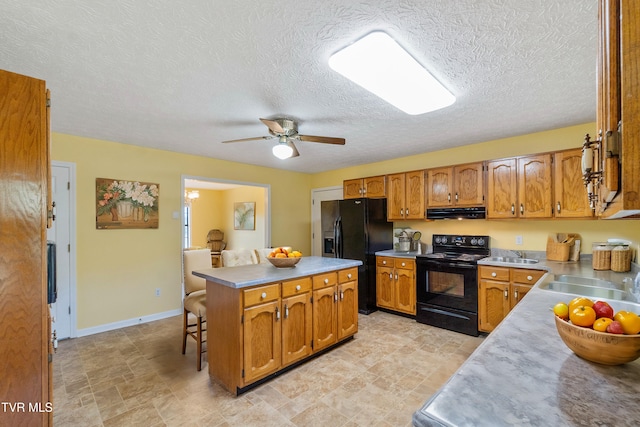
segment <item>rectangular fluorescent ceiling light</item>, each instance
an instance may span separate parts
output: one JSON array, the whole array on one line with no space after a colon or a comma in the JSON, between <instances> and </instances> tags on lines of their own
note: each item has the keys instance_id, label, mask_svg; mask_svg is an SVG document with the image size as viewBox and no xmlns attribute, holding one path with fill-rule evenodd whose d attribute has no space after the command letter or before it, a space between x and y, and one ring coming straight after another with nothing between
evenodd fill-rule
<instances>
[{"instance_id":1,"label":"rectangular fluorescent ceiling light","mask_svg":"<svg viewBox=\"0 0 640 427\"><path fill-rule=\"evenodd\" d=\"M420 64L394 40L384 32L375 31L362 38L332 55L329 60L329 67L406 113L412 115L422 114L449 106L455 102L455 97L445 88Z\"/></svg>"}]
</instances>

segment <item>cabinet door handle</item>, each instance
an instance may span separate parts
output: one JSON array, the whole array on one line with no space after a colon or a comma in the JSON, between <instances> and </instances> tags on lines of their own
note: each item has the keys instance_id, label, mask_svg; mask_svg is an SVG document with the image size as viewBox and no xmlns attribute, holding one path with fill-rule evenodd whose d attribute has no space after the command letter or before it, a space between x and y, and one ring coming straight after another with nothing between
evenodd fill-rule
<instances>
[{"instance_id":1,"label":"cabinet door handle","mask_svg":"<svg viewBox=\"0 0 640 427\"><path fill-rule=\"evenodd\" d=\"M451 202L451 193L448 193L448 202Z\"/></svg>"},{"instance_id":2,"label":"cabinet door handle","mask_svg":"<svg viewBox=\"0 0 640 427\"><path fill-rule=\"evenodd\" d=\"M261 295L261 298L264 299L267 297L267 293L265 292L264 291Z\"/></svg>"},{"instance_id":3,"label":"cabinet door handle","mask_svg":"<svg viewBox=\"0 0 640 427\"><path fill-rule=\"evenodd\" d=\"M337 302L338 300L338 296L337 292L334 292L334 302Z\"/></svg>"},{"instance_id":4,"label":"cabinet door handle","mask_svg":"<svg viewBox=\"0 0 640 427\"><path fill-rule=\"evenodd\" d=\"M389 273L389 279L392 280L393 278L393 277L392 273Z\"/></svg>"},{"instance_id":5,"label":"cabinet door handle","mask_svg":"<svg viewBox=\"0 0 640 427\"><path fill-rule=\"evenodd\" d=\"M386 265L387 263L386 259L385 261L384 259L382 262L383 265Z\"/></svg>"},{"instance_id":6,"label":"cabinet door handle","mask_svg":"<svg viewBox=\"0 0 640 427\"><path fill-rule=\"evenodd\" d=\"M328 284L329 283L329 279L327 278L325 278L324 281L325 284Z\"/></svg>"},{"instance_id":7,"label":"cabinet door handle","mask_svg":"<svg viewBox=\"0 0 640 427\"><path fill-rule=\"evenodd\" d=\"M455 196L455 200L457 203L459 199L458 194L456 191Z\"/></svg>"},{"instance_id":8,"label":"cabinet door handle","mask_svg":"<svg viewBox=\"0 0 640 427\"><path fill-rule=\"evenodd\" d=\"M405 262L402 262L401 265L403 267L406 265Z\"/></svg>"},{"instance_id":9,"label":"cabinet door handle","mask_svg":"<svg viewBox=\"0 0 640 427\"><path fill-rule=\"evenodd\" d=\"M524 207L522 203L520 205L520 214L523 215L524 213Z\"/></svg>"},{"instance_id":10,"label":"cabinet door handle","mask_svg":"<svg viewBox=\"0 0 640 427\"><path fill-rule=\"evenodd\" d=\"M519 290L515 290L514 293L514 297L517 302L519 298L518 291Z\"/></svg>"},{"instance_id":11,"label":"cabinet door handle","mask_svg":"<svg viewBox=\"0 0 640 427\"><path fill-rule=\"evenodd\" d=\"M508 290L506 289L505 288L504 293L505 299L508 299Z\"/></svg>"},{"instance_id":12,"label":"cabinet door handle","mask_svg":"<svg viewBox=\"0 0 640 427\"><path fill-rule=\"evenodd\" d=\"M344 300L344 292L342 291L340 291L340 301Z\"/></svg>"},{"instance_id":13,"label":"cabinet door handle","mask_svg":"<svg viewBox=\"0 0 640 427\"><path fill-rule=\"evenodd\" d=\"M513 215L515 215L515 206L512 202L511 209L512 216Z\"/></svg>"},{"instance_id":14,"label":"cabinet door handle","mask_svg":"<svg viewBox=\"0 0 640 427\"><path fill-rule=\"evenodd\" d=\"M560 202L557 202L557 207L556 205L557 213L559 213L561 212L561 206Z\"/></svg>"},{"instance_id":15,"label":"cabinet door handle","mask_svg":"<svg viewBox=\"0 0 640 427\"><path fill-rule=\"evenodd\" d=\"M528 274L527 279L529 281L533 280L533 278L530 274L529 276Z\"/></svg>"},{"instance_id":16,"label":"cabinet door handle","mask_svg":"<svg viewBox=\"0 0 640 427\"><path fill-rule=\"evenodd\" d=\"M495 278L496 276L497 278L497 273L496 272L492 272L491 275L491 276Z\"/></svg>"},{"instance_id":17,"label":"cabinet door handle","mask_svg":"<svg viewBox=\"0 0 640 427\"><path fill-rule=\"evenodd\" d=\"M362 189L362 193L363 195L366 194L366 187Z\"/></svg>"},{"instance_id":18,"label":"cabinet door handle","mask_svg":"<svg viewBox=\"0 0 640 427\"><path fill-rule=\"evenodd\" d=\"M296 291L300 291L301 290L301 286L300 285L296 285Z\"/></svg>"},{"instance_id":19,"label":"cabinet door handle","mask_svg":"<svg viewBox=\"0 0 640 427\"><path fill-rule=\"evenodd\" d=\"M348 273L347 276L348 279L351 279L352 278L352 274L350 273Z\"/></svg>"},{"instance_id":20,"label":"cabinet door handle","mask_svg":"<svg viewBox=\"0 0 640 427\"><path fill-rule=\"evenodd\" d=\"M396 280L398 280L398 275L396 272L395 279Z\"/></svg>"},{"instance_id":21,"label":"cabinet door handle","mask_svg":"<svg viewBox=\"0 0 640 427\"><path fill-rule=\"evenodd\" d=\"M401 207L400 212L400 216L404 216L404 211Z\"/></svg>"},{"instance_id":22,"label":"cabinet door handle","mask_svg":"<svg viewBox=\"0 0 640 427\"><path fill-rule=\"evenodd\" d=\"M279 320L280 318L280 311L277 305L275 308L276 320Z\"/></svg>"},{"instance_id":23,"label":"cabinet door handle","mask_svg":"<svg viewBox=\"0 0 640 427\"><path fill-rule=\"evenodd\" d=\"M289 312L288 305L285 305L284 310L284 317L286 320L289 316Z\"/></svg>"}]
</instances>

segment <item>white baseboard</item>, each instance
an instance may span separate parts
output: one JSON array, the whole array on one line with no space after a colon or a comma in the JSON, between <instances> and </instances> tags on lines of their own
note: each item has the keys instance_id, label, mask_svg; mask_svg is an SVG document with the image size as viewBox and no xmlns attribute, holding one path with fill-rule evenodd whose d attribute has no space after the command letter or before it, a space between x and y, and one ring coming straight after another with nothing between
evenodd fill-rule
<instances>
[{"instance_id":1,"label":"white baseboard","mask_svg":"<svg viewBox=\"0 0 640 427\"><path fill-rule=\"evenodd\" d=\"M114 330L130 326L136 325L183 314L183 309L177 309L173 310L135 318L87 328L77 330L77 337L81 337Z\"/></svg>"}]
</instances>

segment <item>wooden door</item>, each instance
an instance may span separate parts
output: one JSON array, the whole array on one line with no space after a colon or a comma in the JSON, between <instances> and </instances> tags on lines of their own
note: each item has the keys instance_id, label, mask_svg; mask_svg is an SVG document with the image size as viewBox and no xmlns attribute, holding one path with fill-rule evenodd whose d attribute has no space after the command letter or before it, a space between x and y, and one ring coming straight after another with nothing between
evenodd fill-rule
<instances>
[{"instance_id":1,"label":"wooden door","mask_svg":"<svg viewBox=\"0 0 640 427\"><path fill-rule=\"evenodd\" d=\"M515 284L511 284L511 290L510 288L511 293L510 298L511 296L510 303L510 309L514 308L516 304L518 304L531 289L533 286L522 284L513 283Z\"/></svg>"},{"instance_id":2,"label":"wooden door","mask_svg":"<svg viewBox=\"0 0 640 427\"><path fill-rule=\"evenodd\" d=\"M518 159L518 204L517 208L521 218L550 218L552 214L551 170L551 154L540 154L542 155L524 157Z\"/></svg>"},{"instance_id":3,"label":"wooden door","mask_svg":"<svg viewBox=\"0 0 640 427\"><path fill-rule=\"evenodd\" d=\"M427 170L427 184L428 188L427 195L427 205L429 208L436 207L442 207L451 206L453 203L453 169L450 167L443 168L431 169Z\"/></svg>"},{"instance_id":4,"label":"wooden door","mask_svg":"<svg viewBox=\"0 0 640 427\"><path fill-rule=\"evenodd\" d=\"M244 383L248 384L277 371L281 366L281 357L282 353L281 340L280 301L273 301L244 309L244 322L243 326L244 340Z\"/></svg>"},{"instance_id":5,"label":"wooden door","mask_svg":"<svg viewBox=\"0 0 640 427\"><path fill-rule=\"evenodd\" d=\"M400 220L405 219L405 176L404 172L399 174L395 174L387 175L387 207L388 211L387 216L387 220Z\"/></svg>"},{"instance_id":6,"label":"wooden door","mask_svg":"<svg viewBox=\"0 0 640 427\"><path fill-rule=\"evenodd\" d=\"M510 310L509 283L491 280L481 279L479 285L479 297L478 306L479 328L481 331L490 332L504 319Z\"/></svg>"},{"instance_id":7,"label":"wooden door","mask_svg":"<svg viewBox=\"0 0 640 427\"><path fill-rule=\"evenodd\" d=\"M363 191L363 179L353 179L351 180L343 180L343 198L346 199L360 198L363 197L362 191Z\"/></svg>"},{"instance_id":8,"label":"wooden door","mask_svg":"<svg viewBox=\"0 0 640 427\"><path fill-rule=\"evenodd\" d=\"M47 203L50 168L48 153L47 93L45 81L0 70L0 181L0 270L1 274L0 323L0 358L4 366L0 383L0 402L41 404L42 411L18 411L0 410L0 425L50 425L52 412L46 412L52 402L49 351L49 327L46 284L46 243Z\"/></svg>"},{"instance_id":9,"label":"wooden door","mask_svg":"<svg viewBox=\"0 0 640 427\"><path fill-rule=\"evenodd\" d=\"M376 272L377 279L376 282L376 302L377 306L385 308L392 309L395 307L394 294L394 271L393 267L384 267L378 266Z\"/></svg>"},{"instance_id":10,"label":"wooden door","mask_svg":"<svg viewBox=\"0 0 640 427\"><path fill-rule=\"evenodd\" d=\"M338 286L337 324L337 339L340 340L352 335L356 333L358 329L358 308L357 285L357 281L352 281L343 283Z\"/></svg>"},{"instance_id":11,"label":"wooden door","mask_svg":"<svg viewBox=\"0 0 640 427\"><path fill-rule=\"evenodd\" d=\"M573 150L563 151L554 153L554 216L558 218L586 218L593 217L593 213L589 205L587 193L582 180L582 149L575 149Z\"/></svg>"},{"instance_id":12,"label":"wooden door","mask_svg":"<svg viewBox=\"0 0 640 427\"><path fill-rule=\"evenodd\" d=\"M454 200L456 205L463 206L479 206L484 204L484 195L483 162L456 166L453 171L455 191L455 195Z\"/></svg>"},{"instance_id":13,"label":"wooden door","mask_svg":"<svg viewBox=\"0 0 640 427\"><path fill-rule=\"evenodd\" d=\"M405 199L405 219L425 219L425 199L424 180L425 172L421 170L419 171L407 172L405 175L405 184L406 188Z\"/></svg>"},{"instance_id":14,"label":"wooden door","mask_svg":"<svg viewBox=\"0 0 640 427\"><path fill-rule=\"evenodd\" d=\"M337 295L336 286L330 286L313 291L313 331L314 353L337 342L337 328L336 311Z\"/></svg>"},{"instance_id":15,"label":"wooden door","mask_svg":"<svg viewBox=\"0 0 640 427\"><path fill-rule=\"evenodd\" d=\"M487 218L517 218L516 204L517 194L517 171L515 159L504 159L487 162Z\"/></svg>"},{"instance_id":16,"label":"wooden door","mask_svg":"<svg viewBox=\"0 0 640 427\"><path fill-rule=\"evenodd\" d=\"M397 277L395 285L396 295L395 294L396 308L397 310L405 313L416 315L416 292L415 269L415 261L407 261L407 268L396 268L396 275Z\"/></svg>"},{"instance_id":17,"label":"wooden door","mask_svg":"<svg viewBox=\"0 0 640 427\"><path fill-rule=\"evenodd\" d=\"M364 197L373 198L382 198L386 197L386 177L383 175L379 176L369 177L363 179Z\"/></svg>"},{"instance_id":18,"label":"wooden door","mask_svg":"<svg viewBox=\"0 0 640 427\"><path fill-rule=\"evenodd\" d=\"M311 292L304 292L304 293L286 298L282 300L282 365L286 366L308 356L312 353L312 344L313 334Z\"/></svg>"}]
</instances>

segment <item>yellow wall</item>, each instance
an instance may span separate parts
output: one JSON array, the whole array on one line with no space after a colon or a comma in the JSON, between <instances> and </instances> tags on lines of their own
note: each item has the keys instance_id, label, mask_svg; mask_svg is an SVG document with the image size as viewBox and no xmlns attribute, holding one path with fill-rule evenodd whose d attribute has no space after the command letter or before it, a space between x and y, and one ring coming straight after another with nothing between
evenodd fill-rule
<instances>
[{"instance_id":1,"label":"yellow wall","mask_svg":"<svg viewBox=\"0 0 640 427\"><path fill-rule=\"evenodd\" d=\"M267 168L63 134L53 134L52 160L76 163L77 195L77 273L78 330L181 309L181 220L171 218L174 212L180 212L184 196L181 192L181 176L186 175L271 185L271 244L292 246L304 253L311 253L310 230L310 189L341 185L344 179L369 176L563 149L579 147L585 133L593 133L594 123L488 142L311 175ZM519 221L474 220L459 222L440 222L414 221L394 225L421 229L427 242L433 233L484 234L492 236L491 246L510 249L545 251L547 234L555 232L576 232L582 235L585 248L582 253L590 253L590 243L612 237L622 237L640 243L640 228L637 220ZM107 178L158 183L160 187L159 212L160 226L155 230L95 230L95 178ZM227 222L222 225L226 235L233 232L233 225ZM248 232L238 235L237 244L245 244ZM523 245L515 246L516 235L523 236ZM161 288L161 297L155 297L155 288ZM257 206L257 216L264 215L264 204L261 211ZM254 230L255 235L263 235L265 230ZM246 194L248 201L257 196Z\"/></svg>"},{"instance_id":2,"label":"yellow wall","mask_svg":"<svg viewBox=\"0 0 640 427\"><path fill-rule=\"evenodd\" d=\"M181 309L181 250L182 226L179 219L172 219L173 212L180 212L184 196L181 192L182 174L186 175L271 185L272 221L271 228L272 242L286 242L309 254L310 182L309 175L142 147L69 135L54 133L52 137L52 160L76 163L77 188L76 203L77 269L76 273L77 297L77 329L83 329ZM95 224L95 178L109 178L157 183L160 189L159 206L159 228L136 230L97 230ZM155 288L161 288L161 297L155 297ZM294 217L288 212L297 212Z\"/></svg>"}]
</instances>

